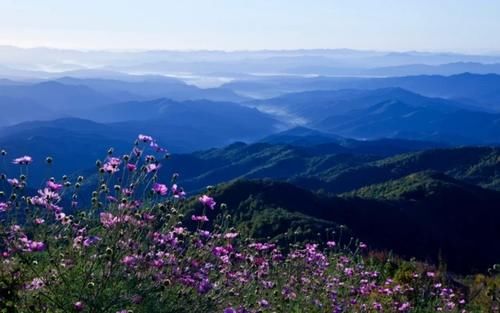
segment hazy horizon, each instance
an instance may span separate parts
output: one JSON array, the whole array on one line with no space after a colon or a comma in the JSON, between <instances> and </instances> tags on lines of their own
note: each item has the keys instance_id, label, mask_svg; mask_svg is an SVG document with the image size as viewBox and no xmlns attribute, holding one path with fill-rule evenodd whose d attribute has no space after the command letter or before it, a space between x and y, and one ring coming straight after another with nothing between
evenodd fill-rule
<instances>
[{"instance_id":1,"label":"hazy horizon","mask_svg":"<svg viewBox=\"0 0 500 313\"><path fill-rule=\"evenodd\" d=\"M500 3L483 0L473 2L460 0L404 2L392 0L378 1L316 1L312 3L279 0L271 1L258 0L244 4L226 0L208 1L191 0L182 2L150 0L144 1L110 1L102 2L95 0L75 3L58 0L50 0L38 3L34 1L9 1L0 2L0 45L24 47L46 47L87 50L173 50L178 51L199 50L236 51L315 49L345 49L400 52L415 51L467 53L500 53L500 43L491 40L500 32L500 23L495 13L500 11Z\"/></svg>"}]
</instances>

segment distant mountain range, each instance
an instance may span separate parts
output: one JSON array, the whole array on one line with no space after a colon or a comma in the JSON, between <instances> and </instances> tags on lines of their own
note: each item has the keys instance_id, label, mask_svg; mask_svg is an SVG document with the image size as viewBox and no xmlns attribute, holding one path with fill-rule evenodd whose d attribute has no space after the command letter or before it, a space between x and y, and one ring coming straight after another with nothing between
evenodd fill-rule
<instances>
[{"instance_id":1,"label":"distant mountain range","mask_svg":"<svg viewBox=\"0 0 500 313\"><path fill-rule=\"evenodd\" d=\"M449 76L428 75L376 78L321 77L286 77L282 76L268 77L255 77L233 81L221 86L241 94L262 98L271 98L289 93L294 93L308 91L354 89L370 90L388 88L401 88L426 97L438 97L461 102L469 106L488 111L498 111L500 107L499 95L500 91L500 75L492 74L482 75L467 73Z\"/></svg>"},{"instance_id":2,"label":"distant mountain range","mask_svg":"<svg viewBox=\"0 0 500 313\"><path fill-rule=\"evenodd\" d=\"M441 142L446 142L454 144L492 144L499 142L500 134L500 113L487 112L462 102L447 99L426 97L398 88L385 88L364 90L356 89L325 91L313 91L287 94L279 97L266 100L251 101L246 104L273 115L280 120L312 128L324 132L351 138L364 139L397 138Z\"/></svg>"}]
</instances>

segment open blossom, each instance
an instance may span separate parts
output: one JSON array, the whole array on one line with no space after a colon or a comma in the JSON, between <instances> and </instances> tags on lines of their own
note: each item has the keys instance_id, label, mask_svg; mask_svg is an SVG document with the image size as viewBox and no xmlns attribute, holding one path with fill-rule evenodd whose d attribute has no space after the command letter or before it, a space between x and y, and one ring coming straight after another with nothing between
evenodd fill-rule
<instances>
[{"instance_id":1,"label":"open blossom","mask_svg":"<svg viewBox=\"0 0 500 313\"><path fill-rule=\"evenodd\" d=\"M191 219L194 221L208 222L209 220L207 216L200 216L192 215Z\"/></svg>"},{"instance_id":2,"label":"open blossom","mask_svg":"<svg viewBox=\"0 0 500 313\"><path fill-rule=\"evenodd\" d=\"M6 203L2 202L0 202L0 212L6 212L9 207L10 206Z\"/></svg>"},{"instance_id":3,"label":"open blossom","mask_svg":"<svg viewBox=\"0 0 500 313\"><path fill-rule=\"evenodd\" d=\"M48 188L52 191L56 192L61 190L63 187L63 185L61 184L56 183L50 180L48 182L47 180L46 187Z\"/></svg>"},{"instance_id":4,"label":"open blossom","mask_svg":"<svg viewBox=\"0 0 500 313\"><path fill-rule=\"evenodd\" d=\"M199 201L205 206L208 207L213 210L215 207L216 203L213 198L206 195L202 195L204 196L199 197Z\"/></svg>"},{"instance_id":5,"label":"open blossom","mask_svg":"<svg viewBox=\"0 0 500 313\"><path fill-rule=\"evenodd\" d=\"M119 171L119 167L121 163L121 161L119 158L113 157L109 157L111 158L108 158L107 162L103 164L102 169L103 170L106 172L111 174Z\"/></svg>"},{"instance_id":6,"label":"open blossom","mask_svg":"<svg viewBox=\"0 0 500 313\"><path fill-rule=\"evenodd\" d=\"M83 246L85 247L89 247L95 244L99 241L101 240L101 238L97 236L89 236L91 237L87 237L83 242Z\"/></svg>"},{"instance_id":7,"label":"open blossom","mask_svg":"<svg viewBox=\"0 0 500 313\"><path fill-rule=\"evenodd\" d=\"M158 171L161 166L161 165L155 163L151 163L146 165L146 171L149 173Z\"/></svg>"},{"instance_id":8,"label":"open blossom","mask_svg":"<svg viewBox=\"0 0 500 313\"><path fill-rule=\"evenodd\" d=\"M106 228L110 228L117 224L120 220L119 218L110 213L105 212L101 212L103 213L100 213L100 221L102 225Z\"/></svg>"},{"instance_id":9,"label":"open blossom","mask_svg":"<svg viewBox=\"0 0 500 313\"><path fill-rule=\"evenodd\" d=\"M136 265L138 261L138 257L134 255L129 255L131 256L126 256L122 259L122 263L127 266L132 267Z\"/></svg>"},{"instance_id":10,"label":"open blossom","mask_svg":"<svg viewBox=\"0 0 500 313\"><path fill-rule=\"evenodd\" d=\"M76 311L80 311L84 310L85 306L83 302L82 301L78 301L74 303L74 307Z\"/></svg>"},{"instance_id":11,"label":"open blossom","mask_svg":"<svg viewBox=\"0 0 500 313\"><path fill-rule=\"evenodd\" d=\"M131 172L135 171L137 167L135 164L131 163L127 163L127 169Z\"/></svg>"},{"instance_id":12,"label":"open blossom","mask_svg":"<svg viewBox=\"0 0 500 313\"><path fill-rule=\"evenodd\" d=\"M34 278L32 281L25 285L25 289L28 290L37 290L43 288L45 285L44 281L40 278Z\"/></svg>"},{"instance_id":13,"label":"open blossom","mask_svg":"<svg viewBox=\"0 0 500 313\"><path fill-rule=\"evenodd\" d=\"M152 190L157 194L162 195L160 196L165 196L167 194L168 190L167 186L163 184L155 183L153 186Z\"/></svg>"},{"instance_id":14,"label":"open blossom","mask_svg":"<svg viewBox=\"0 0 500 313\"><path fill-rule=\"evenodd\" d=\"M183 189L176 184L173 184L172 187L172 192L174 196L174 198L183 198L187 195L186 194Z\"/></svg>"},{"instance_id":15,"label":"open blossom","mask_svg":"<svg viewBox=\"0 0 500 313\"><path fill-rule=\"evenodd\" d=\"M13 164L24 165L28 165L32 163L32 157L28 156L25 155L25 156L20 157L13 160L12 162Z\"/></svg>"},{"instance_id":16,"label":"open blossom","mask_svg":"<svg viewBox=\"0 0 500 313\"><path fill-rule=\"evenodd\" d=\"M26 242L26 250L30 252L39 252L44 250L45 248L45 244L42 242L36 241L32 241L30 240Z\"/></svg>"},{"instance_id":17,"label":"open blossom","mask_svg":"<svg viewBox=\"0 0 500 313\"><path fill-rule=\"evenodd\" d=\"M19 186L20 183L19 183L18 179L14 178L10 179L7 179L7 181L11 186L15 187Z\"/></svg>"},{"instance_id":18,"label":"open blossom","mask_svg":"<svg viewBox=\"0 0 500 313\"><path fill-rule=\"evenodd\" d=\"M42 190L38 190L38 192L39 196L48 202L56 202L60 200L61 198L59 194L53 191L52 192L49 188L45 188Z\"/></svg>"},{"instance_id":19,"label":"open blossom","mask_svg":"<svg viewBox=\"0 0 500 313\"><path fill-rule=\"evenodd\" d=\"M159 146L156 142L152 141L150 143L150 147L156 151L157 152L164 152L168 151L166 149Z\"/></svg>"},{"instance_id":20,"label":"open blossom","mask_svg":"<svg viewBox=\"0 0 500 313\"><path fill-rule=\"evenodd\" d=\"M138 140L144 142L152 142L153 140L153 138L152 137L147 135L139 134L138 136Z\"/></svg>"},{"instance_id":21,"label":"open blossom","mask_svg":"<svg viewBox=\"0 0 500 313\"><path fill-rule=\"evenodd\" d=\"M234 232L228 232L230 233L226 233L224 236L224 238L229 239L233 239L237 237L238 235L238 233Z\"/></svg>"},{"instance_id":22,"label":"open blossom","mask_svg":"<svg viewBox=\"0 0 500 313\"><path fill-rule=\"evenodd\" d=\"M325 244L330 248L332 248L336 246L336 245L335 241L329 241Z\"/></svg>"}]
</instances>

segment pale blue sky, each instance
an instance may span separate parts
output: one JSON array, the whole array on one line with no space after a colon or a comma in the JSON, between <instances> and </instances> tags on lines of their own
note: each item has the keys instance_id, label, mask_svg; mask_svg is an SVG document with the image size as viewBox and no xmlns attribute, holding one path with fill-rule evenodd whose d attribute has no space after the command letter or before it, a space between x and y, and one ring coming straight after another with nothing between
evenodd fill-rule
<instances>
[{"instance_id":1,"label":"pale blue sky","mask_svg":"<svg viewBox=\"0 0 500 313\"><path fill-rule=\"evenodd\" d=\"M229 50L254 49L338 48L386 50L409 50L483 52L500 51L500 1L491 0L254 0L22 0L0 0L0 45L35 46L99 49L150 49L154 48L171 49L206 49Z\"/></svg>"}]
</instances>

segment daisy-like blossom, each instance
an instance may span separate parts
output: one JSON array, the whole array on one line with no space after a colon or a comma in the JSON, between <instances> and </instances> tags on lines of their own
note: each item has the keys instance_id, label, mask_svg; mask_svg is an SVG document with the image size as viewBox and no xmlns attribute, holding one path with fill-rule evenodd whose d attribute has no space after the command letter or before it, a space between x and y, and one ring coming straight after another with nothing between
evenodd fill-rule
<instances>
[{"instance_id":1,"label":"daisy-like blossom","mask_svg":"<svg viewBox=\"0 0 500 313\"><path fill-rule=\"evenodd\" d=\"M83 302L82 301L78 301L74 303L74 309L79 312L84 310L85 306Z\"/></svg>"},{"instance_id":2,"label":"daisy-like blossom","mask_svg":"<svg viewBox=\"0 0 500 313\"><path fill-rule=\"evenodd\" d=\"M101 240L101 238L97 236L91 236L84 239L83 244L84 247L89 247L96 244L97 242Z\"/></svg>"},{"instance_id":3,"label":"daisy-like blossom","mask_svg":"<svg viewBox=\"0 0 500 313\"><path fill-rule=\"evenodd\" d=\"M191 220L196 221L204 222L208 222L209 221L208 217L203 215L204 216L200 216L192 215L191 218Z\"/></svg>"},{"instance_id":4,"label":"daisy-like blossom","mask_svg":"<svg viewBox=\"0 0 500 313\"><path fill-rule=\"evenodd\" d=\"M24 165L28 165L32 163L32 157L30 156L25 155L25 156L20 157L13 160L12 162L13 164Z\"/></svg>"},{"instance_id":5,"label":"daisy-like blossom","mask_svg":"<svg viewBox=\"0 0 500 313\"><path fill-rule=\"evenodd\" d=\"M181 199L185 197L186 195L186 194L183 189L176 184L173 184L171 190L172 188L172 192L175 198L179 198Z\"/></svg>"},{"instance_id":6,"label":"daisy-like blossom","mask_svg":"<svg viewBox=\"0 0 500 313\"><path fill-rule=\"evenodd\" d=\"M25 289L28 290L37 290L42 288L46 286L45 285L44 281L40 278L34 278L33 280L25 285Z\"/></svg>"},{"instance_id":7,"label":"daisy-like blossom","mask_svg":"<svg viewBox=\"0 0 500 313\"><path fill-rule=\"evenodd\" d=\"M119 167L121 163L121 161L119 158L113 157L109 157L107 160L107 162L103 164L102 169L103 170L106 172L111 174L119 171Z\"/></svg>"},{"instance_id":8,"label":"daisy-like blossom","mask_svg":"<svg viewBox=\"0 0 500 313\"><path fill-rule=\"evenodd\" d=\"M146 171L149 173L158 171L161 166L161 165L155 163L151 163L146 165Z\"/></svg>"},{"instance_id":9,"label":"daisy-like blossom","mask_svg":"<svg viewBox=\"0 0 500 313\"><path fill-rule=\"evenodd\" d=\"M155 183L152 188L153 192L162 196L165 196L167 194L168 190L167 186L163 184Z\"/></svg>"},{"instance_id":10,"label":"daisy-like blossom","mask_svg":"<svg viewBox=\"0 0 500 313\"><path fill-rule=\"evenodd\" d=\"M237 237L238 235L238 233L236 232L228 232L230 233L226 233L224 236L225 239L233 239Z\"/></svg>"},{"instance_id":11,"label":"daisy-like blossom","mask_svg":"<svg viewBox=\"0 0 500 313\"><path fill-rule=\"evenodd\" d=\"M135 171L137 167L135 164L131 163L127 163L127 169L131 172Z\"/></svg>"},{"instance_id":12,"label":"daisy-like blossom","mask_svg":"<svg viewBox=\"0 0 500 313\"><path fill-rule=\"evenodd\" d=\"M138 140L144 142L153 142L153 138L152 137L147 135L139 134L138 136Z\"/></svg>"},{"instance_id":13,"label":"daisy-like blossom","mask_svg":"<svg viewBox=\"0 0 500 313\"><path fill-rule=\"evenodd\" d=\"M6 203L2 202L0 202L0 212L6 212L9 207L10 206Z\"/></svg>"},{"instance_id":14,"label":"daisy-like blossom","mask_svg":"<svg viewBox=\"0 0 500 313\"><path fill-rule=\"evenodd\" d=\"M48 188L44 188L43 190L38 190L38 193L40 197L48 202L56 202L60 200L61 198L59 194L53 191Z\"/></svg>"},{"instance_id":15,"label":"daisy-like blossom","mask_svg":"<svg viewBox=\"0 0 500 313\"><path fill-rule=\"evenodd\" d=\"M16 187L20 185L19 180L15 178L11 178L13 179L7 179L7 181L11 186Z\"/></svg>"},{"instance_id":16,"label":"daisy-like blossom","mask_svg":"<svg viewBox=\"0 0 500 313\"><path fill-rule=\"evenodd\" d=\"M111 228L121 221L120 220L120 219L112 214L111 213L103 212L101 213L100 214L100 221L102 225L106 228Z\"/></svg>"},{"instance_id":17,"label":"daisy-like blossom","mask_svg":"<svg viewBox=\"0 0 500 313\"><path fill-rule=\"evenodd\" d=\"M129 267L133 267L137 264L138 260L138 257L134 255L128 255L130 256L126 256L122 259L122 263L127 266Z\"/></svg>"},{"instance_id":18,"label":"daisy-like blossom","mask_svg":"<svg viewBox=\"0 0 500 313\"><path fill-rule=\"evenodd\" d=\"M46 187L50 189L51 191L56 192L60 191L63 187L63 185L61 184L56 183L50 180L46 182Z\"/></svg>"},{"instance_id":19,"label":"daisy-like blossom","mask_svg":"<svg viewBox=\"0 0 500 313\"><path fill-rule=\"evenodd\" d=\"M205 206L208 207L213 210L215 207L216 203L213 198L206 195L201 195L203 196L199 197L199 201Z\"/></svg>"},{"instance_id":20,"label":"daisy-like blossom","mask_svg":"<svg viewBox=\"0 0 500 313\"><path fill-rule=\"evenodd\" d=\"M156 151L157 152L164 152L168 151L166 149L159 146L156 142L152 141L150 143L150 147Z\"/></svg>"},{"instance_id":21,"label":"daisy-like blossom","mask_svg":"<svg viewBox=\"0 0 500 313\"><path fill-rule=\"evenodd\" d=\"M327 241L326 245L330 248L334 248L336 246L336 242L334 241Z\"/></svg>"}]
</instances>

